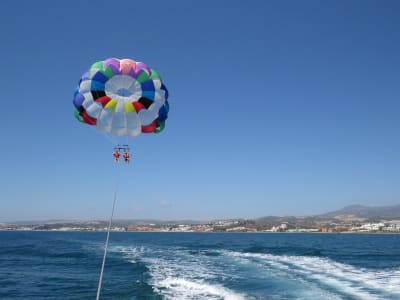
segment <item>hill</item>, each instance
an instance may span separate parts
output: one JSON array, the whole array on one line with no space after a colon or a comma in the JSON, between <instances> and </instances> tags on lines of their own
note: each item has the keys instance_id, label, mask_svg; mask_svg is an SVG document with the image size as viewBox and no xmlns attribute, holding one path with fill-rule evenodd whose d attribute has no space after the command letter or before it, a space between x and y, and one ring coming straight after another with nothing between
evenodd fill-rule
<instances>
[{"instance_id":1,"label":"hill","mask_svg":"<svg viewBox=\"0 0 400 300\"><path fill-rule=\"evenodd\" d=\"M400 205L386 206L380 206L372 207L360 205L350 205L338 210L319 215L316 217L329 218L334 218L340 216L347 215L351 215L359 218L372 219L400 219Z\"/></svg>"}]
</instances>

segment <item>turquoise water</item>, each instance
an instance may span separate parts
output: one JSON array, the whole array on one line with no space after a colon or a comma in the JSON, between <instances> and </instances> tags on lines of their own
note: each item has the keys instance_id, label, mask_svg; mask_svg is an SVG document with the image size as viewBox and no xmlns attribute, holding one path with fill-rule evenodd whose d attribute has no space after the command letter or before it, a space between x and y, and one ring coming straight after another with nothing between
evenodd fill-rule
<instances>
[{"instance_id":1,"label":"turquoise water","mask_svg":"<svg viewBox=\"0 0 400 300\"><path fill-rule=\"evenodd\" d=\"M307 234L163 233L111 233L110 250L105 270L101 299L296 299L400 299L400 235ZM74 232L0 232L0 299L12 300L19 299L95 299L106 233Z\"/></svg>"}]
</instances>

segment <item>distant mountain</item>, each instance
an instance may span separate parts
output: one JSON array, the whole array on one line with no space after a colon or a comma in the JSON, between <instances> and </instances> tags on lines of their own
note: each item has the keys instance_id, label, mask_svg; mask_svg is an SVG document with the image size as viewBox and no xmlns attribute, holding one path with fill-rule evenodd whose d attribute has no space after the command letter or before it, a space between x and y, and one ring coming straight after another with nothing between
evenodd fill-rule
<instances>
[{"instance_id":1,"label":"distant mountain","mask_svg":"<svg viewBox=\"0 0 400 300\"><path fill-rule=\"evenodd\" d=\"M374 218L381 219L393 219L397 218L400 219L400 205L386 206L380 206L372 207L360 205L351 205L343 208L339 210L326 213L318 216L318 217L329 218L333 218L337 216L346 215L352 215L359 218L374 219Z\"/></svg>"},{"instance_id":2,"label":"distant mountain","mask_svg":"<svg viewBox=\"0 0 400 300\"><path fill-rule=\"evenodd\" d=\"M295 224L304 228L315 228L315 224L331 219L346 221L387 220L400 220L400 203L399 205L371 207L362 205L350 205L338 210L318 215L300 216L268 216L252 219L230 219L239 221L242 223L253 223L257 226L270 227L280 223ZM113 219L113 225L125 227L131 225L147 225L151 224L158 225L175 225L182 224L186 225L214 223L219 220L169 220L147 219ZM7 222L2 222L5 224L14 224L19 226L26 225L60 225L60 226L73 224L90 225L97 227L106 227L108 224L108 220L44 220L40 221L29 221Z\"/></svg>"},{"instance_id":3,"label":"distant mountain","mask_svg":"<svg viewBox=\"0 0 400 300\"><path fill-rule=\"evenodd\" d=\"M74 224L107 226L109 221L110 220L70 220L72 219L59 220L53 219L55 220L39 220L4 222L2 223L7 224L13 224L22 226L23 225L39 225L41 224L54 225L58 224L63 225L67 224L69 225ZM203 224L207 221L191 220L169 220L147 219L113 219L113 225L118 226L136 225L153 224L160 225L165 224L169 224L173 225L178 224Z\"/></svg>"}]
</instances>

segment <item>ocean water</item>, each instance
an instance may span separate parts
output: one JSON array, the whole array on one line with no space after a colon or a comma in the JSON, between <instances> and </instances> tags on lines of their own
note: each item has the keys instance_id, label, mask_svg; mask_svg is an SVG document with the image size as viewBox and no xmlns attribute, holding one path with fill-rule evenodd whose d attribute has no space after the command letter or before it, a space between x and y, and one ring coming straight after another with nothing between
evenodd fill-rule
<instances>
[{"instance_id":1,"label":"ocean water","mask_svg":"<svg viewBox=\"0 0 400 300\"><path fill-rule=\"evenodd\" d=\"M197 233L111 233L110 248L105 269L101 299L225 299L229 300L252 299L400 299L400 235L313 234ZM32 299L42 299L95 299L105 240L105 233L95 232L5 232L0 232L0 300Z\"/></svg>"}]
</instances>

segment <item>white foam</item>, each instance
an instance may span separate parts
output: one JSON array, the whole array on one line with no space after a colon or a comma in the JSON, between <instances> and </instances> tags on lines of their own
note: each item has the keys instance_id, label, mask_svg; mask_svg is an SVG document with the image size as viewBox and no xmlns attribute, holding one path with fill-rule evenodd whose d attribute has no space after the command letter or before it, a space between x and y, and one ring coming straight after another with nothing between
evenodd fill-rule
<instances>
[{"instance_id":1,"label":"white foam","mask_svg":"<svg viewBox=\"0 0 400 300\"><path fill-rule=\"evenodd\" d=\"M127 258L130 262L135 263L137 258L143 255L144 251L144 247L121 246L120 246L113 246L115 247L110 247L110 252L122 253L123 254L125 258Z\"/></svg>"},{"instance_id":2,"label":"white foam","mask_svg":"<svg viewBox=\"0 0 400 300\"><path fill-rule=\"evenodd\" d=\"M319 285L331 287L342 293L364 299L382 299L382 295L393 298L393 297L400 298L400 269L375 271L370 269L360 268L345 264L336 262L325 258L302 256L292 256L255 253L242 253L238 252L222 251L222 254L243 259L257 261L271 268L292 274L296 274L305 281L318 281Z\"/></svg>"},{"instance_id":3,"label":"white foam","mask_svg":"<svg viewBox=\"0 0 400 300\"><path fill-rule=\"evenodd\" d=\"M215 299L236 300L242 300L246 299L243 295L234 292L220 285L210 284L203 281L196 282L181 278L172 277L168 277L163 280L157 282L157 291L161 293L167 299Z\"/></svg>"},{"instance_id":4,"label":"white foam","mask_svg":"<svg viewBox=\"0 0 400 300\"><path fill-rule=\"evenodd\" d=\"M400 299L400 269L380 270L361 268L320 257L279 255L260 253L246 253L224 250L215 252L223 255L212 256L204 255L200 252L195 255L186 249L178 248L150 248L127 246L114 246L109 249L114 252L122 253L127 260L134 263L139 259L146 264L150 278L148 283L153 286L154 291L166 299L223 299L227 300L252 299L257 296L247 295L233 290L223 284L232 280L247 280L243 276L242 268L254 270L254 278L269 280L277 280L277 283L285 285L285 281L295 290L296 299L340 299L344 296L356 299Z\"/></svg>"},{"instance_id":5,"label":"white foam","mask_svg":"<svg viewBox=\"0 0 400 300\"><path fill-rule=\"evenodd\" d=\"M226 287L221 284L213 283L219 279L230 276L226 274L204 255L192 255L187 251L180 249L169 249L169 253L161 255L154 255L154 253L149 257L142 258L149 270L150 279L150 283L153 287L154 291L162 295L166 299L215 299L236 300L249 299L249 298Z\"/></svg>"}]
</instances>

